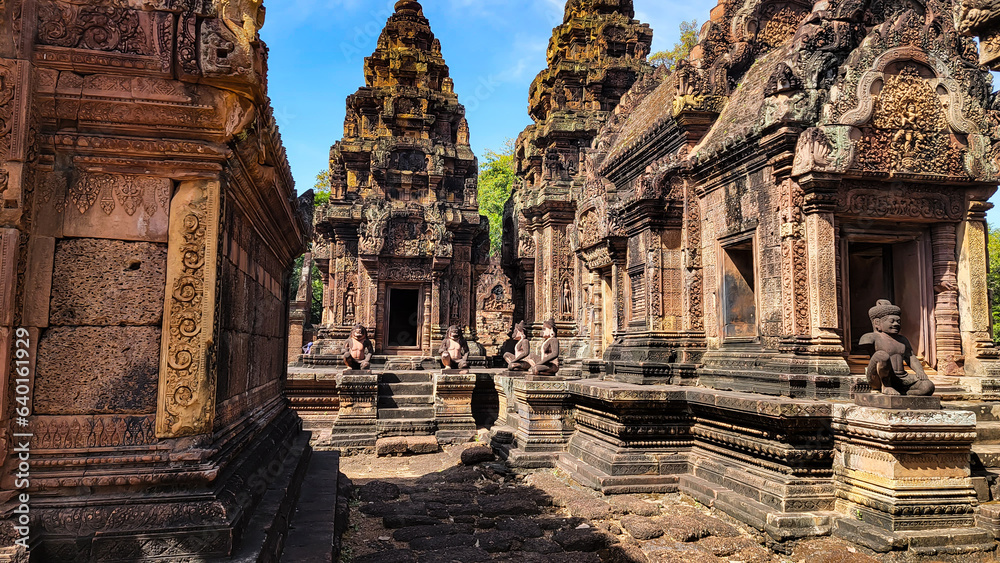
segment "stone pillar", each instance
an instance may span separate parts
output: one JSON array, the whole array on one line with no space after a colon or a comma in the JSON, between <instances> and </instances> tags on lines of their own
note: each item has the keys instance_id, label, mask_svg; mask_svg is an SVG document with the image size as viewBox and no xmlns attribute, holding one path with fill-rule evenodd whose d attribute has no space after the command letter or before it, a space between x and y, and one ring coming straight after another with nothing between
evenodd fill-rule
<instances>
[{"instance_id":1,"label":"stone pillar","mask_svg":"<svg viewBox=\"0 0 1000 563\"><path fill-rule=\"evenodd\" d=\"M438 374L435 378L434 409L438 430L436 436L439 443L460 443L469 441L476 433L476 424L472 414L472 397L476 382L476 374Z\"/></svg>"},{"instance_id":2,"label":"stone pillar","mask_svg":"<svg viewBox=\"0 0 1000 563\"><path fill-rule=\"evenodd\" d=\"M215 318L220 185L218 181L197 180L182 182L172 200L170 207L166 283L166 295L161 342L161 353L156 422L157 438L174 438L212 433L216 402L216 383L214 370L209 370L208 359L214 355Z\"/></svg>"},{"instance_id":3,"label":"stone pillar","mask_svg":"<svg viewBox=\"0 0 1000 563\"><path fill-rule=\"evenodd\" d=\"M802 191L802 205L807 278L808 296L808 338L796 338L797 342L805 339L804 346L797 346L798 357L794 359L794 363L806 365L809 372L827 376L850 376L850 370L844 358L843 329L840 325L839 305L837 248L838 242L834 209L840 178L812 174L798 180ZM793 184L789 186L796 193L790 201L798 202L798 194ZM801 275L796 283L803 283Z\"/></svg>"},{"instance_id":4,"label":"stone pillar","mask_svg":"<svg viewBox=\"0 0 1000 563\"><path fill-rule=\"evenodd\" d=\"M378 374L342 374L337 377L337 391L339 399L339 411L332 428L329 446L344 448L361 448L374 447L377 437L377 427Z\"/></svg>"},{"instance_id":5,"label":"stone pillar","mask_svg":"<svg viewBox=\"0 0 1000 563\"><path fill-rule=\"evenodd\" d=\"M517 415L519 424L515 431L514 448L508 453L508 461L512 466L528 468L553 467L560 453L564 451L572 432L572 423L569 418L568 405L570 397L568 389L569 382L520 379L515 379L512 386L516 402Z\"/></svg>"},{"instance_id":6,"label":"stone pillar","mask_svg":"<svg viewBox=\"0 0 1000 563\"><path fill-rule=\"evenodd\" d=\"M972 376L997 378L1000 374L993 366L998 351L993 344L990 333L990 311L987 284L987 232L984 213L992 206L984 201L972 200L966 220L960 224L957 233L957 239L959 244L957 286L958 290L958 307L960 318L961 344L965 354L965 374Z\"/></svg>"},{"instance_id":7,"label":"stone pillar","mask_svg":"<svg viewBox=\"0 0 1000 563\"><path fill-rule=\"evenodd\" d=\"M957 246L956 228L954 224L937 224L932 229L933 265L935 303L936 347L937 371L943 375L964 375L961 335L959 326L958 291L957 277L958 265L956 258Z\"/></svg>"},{"instance_id":8,"label":"stone pillar","mask_svg":"<svg viewBox=\"0 0 1000 563\"><path fill-rule=\"evenodd\" d=\"M834 534L880 552L907 548L919 554L956 553L992 549L993 539L990 533L975 526L975 494L970 476L970 446L976 438L976 420L973 412L946 410L893 410L847 404L834 404L832 421L835 443L834 472L839 519L834 527Z\"/></svg>"},{"instance_id":9,"label":"stone pillar","mask_svg":"<svg viewBox=\"0 0 1000 563\"><path fill-rule=\"evenodd\" d=\"M20 230L12 228L1 228L0 233L0 384L4 390L0 395L0 421L5 421L0 427L0 437L6 438L0 442L0 454L6 460L7 452L8 436L10 425L6 423L8 419L9 395L7 391L13 388L12 357L15 341L24 336L16 334L14 307L17 284L17 267ZM31 347L28 349L31 360L37 357L38 332L36 328L27 340ZM32 369L24 371L34 373L33 365Z\"/></svg>"},{"instance_id":10,"label":"stone pillar","mask_svg":"<svg viewBox=\"0 0 1000 563\"><path fill-rule=\"evenodd\" d=\"M808 214L805 221L809 258L808 262L809 272L809 294L811 321L811 336L815 344L840 344L840 339L836 332L839 327L839 321L837 313L837 302L836 281L837 277L833 213L818 212Z\"/></svg>"}]
</instances>

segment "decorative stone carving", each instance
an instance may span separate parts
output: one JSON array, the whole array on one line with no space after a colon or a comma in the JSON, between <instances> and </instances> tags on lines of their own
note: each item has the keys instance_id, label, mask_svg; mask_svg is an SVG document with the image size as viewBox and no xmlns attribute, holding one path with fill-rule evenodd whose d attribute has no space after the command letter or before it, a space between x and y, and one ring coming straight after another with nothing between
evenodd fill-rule
<instances>
[{"instance_id":1,"label":"decorative stone carving","mask_svg":"<svg viewBox=\"0 0 1000 563\"><path fill-rule=\"evenodd\" d=\"M159 438L190 436L210 432L214 422L216 381L207 363L214 352L216 271L219 212L219 187L217 183L202 181L183 182L172 199L167 266L167 290L163 328L159 391L157 406L156 431Z\"/></svg>"}]
</instances>

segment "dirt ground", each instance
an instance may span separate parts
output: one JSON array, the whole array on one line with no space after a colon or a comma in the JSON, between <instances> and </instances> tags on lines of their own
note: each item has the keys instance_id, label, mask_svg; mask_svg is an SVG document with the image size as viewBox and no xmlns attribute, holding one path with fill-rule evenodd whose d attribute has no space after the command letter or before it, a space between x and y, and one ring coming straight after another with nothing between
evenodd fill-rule
<instances>
[{"instance_id":1,"label":"dirt ground","mask_svg":"<svg viewBox=\"0 0 1000 563\"><path fill-rule=\"evenodd\" d=\"M603 495L575 483L558 470L541 470L524 474L511 472L503 463L494 461L487 448L474 444L446 447L438 454L402 457L378 457L368 454L341 457L341 471L353 481L356 493L352 503L349 528L343 539L342 563L470 563L492 561L598 563L906 563L917 560L905 553L879 555L836 538L827 537L775 545L756 531L681 494ZM922 563L941 561L977 563L996 562L992 555L924 559Z\"/></svg>"}]
</instances>

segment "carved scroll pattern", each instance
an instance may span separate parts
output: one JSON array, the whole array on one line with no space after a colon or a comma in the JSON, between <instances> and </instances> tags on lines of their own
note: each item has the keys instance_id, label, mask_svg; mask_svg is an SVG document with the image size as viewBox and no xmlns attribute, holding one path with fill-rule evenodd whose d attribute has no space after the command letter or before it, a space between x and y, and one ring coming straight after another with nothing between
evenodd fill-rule
<instances>
[{"instance_id":1,"label":"carved scroll pattern","mask_svg":"<svg viewBox=\"0 0 1000 563\"><path fill-rule=\"evenodd\" d=\"M182 184L172 203L168 252L167 291L162 343L158 408L156 423L157 437L164 438L182 437L210 432L213 426L216 381L207 369L207 358L211 351L215 311L216 244L219 218L219 189L211 183L193 182Z\"/></svg>"},{"instance_id":2,"label":"carved scroll pattern","mask_svg":"<svg viewBox=\"0 0 1000 563\"><path fill-rule=\"evenodd\" d=\"M142 176L84 172L72 185L69 192L70 199L81 214L86 214L98 201L103 212L108 215L112 214L117 206L121 206L127 215L132 216L141 208L146 212L147 216L152 216L158 210L157 203L166 213L168 208L171 183L168 179Z\"/></svg>"}]
</instances>

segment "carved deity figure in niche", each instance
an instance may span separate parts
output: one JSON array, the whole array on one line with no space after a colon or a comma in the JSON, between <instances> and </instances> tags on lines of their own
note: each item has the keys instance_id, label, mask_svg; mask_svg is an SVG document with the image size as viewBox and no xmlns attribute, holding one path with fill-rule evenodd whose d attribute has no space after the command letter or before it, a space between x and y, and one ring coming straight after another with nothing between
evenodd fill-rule
<instances>
[{"instance_id":1,"label":"carved deity figure in niche","mask_svg":"<svg viewBox=\"0 0 1000 563\"><path fill-rule=\"evenodd\" d=\"M440 358L443 365L446 369L466 369L468 366L468 359L470 350L461 328L456 325L452 325L448 328L446 337L442 342L440 349Z\"/></svg>"},{"instance_id":2,"label":"carved deity figure in niche","mask_svg":"<svg viewBox=\"0 0 1000 563\"><path fill-rule=\"evenodd\" d=\"M917 143L923 139L923 135L919 132L916 121L918 117L917 106L910 102L900 116L900 130L896 132L893 138L893 143L896 144L902 142L901 152L908 157L916 153Z\"/></svg>"},{"instance_id":3,"label":"carved deity figure in niche","mask_svg":"<svg viewBox=\"0 0 1000 563\"><path fill-rule=\"evenodd\" d=\"M929 396L934 393L935 387L923 370L920 360L913 351L911 344L904 336L900 335L901 308L886 300L879 300L875 306L868 311L875 331L861 337L859 346L872 354L866 373L873 393L892 395ZM914 373L907 373L904 366L908 364Z\"/></svg>"},{"instance_id":4,"label":"carved deity figure in niche","mask_svg":"<svg viewBox=\"0 0 1000 563\"><path fill-rule=\"evenodd\" d=\"M369 370L371 359L374 353L374 347L368 336L367 328L360 324L354 326L349 338L345 341L344 348L345 351L344 356L345 365L353 370Z\"/></svg>"},{"instance_id":5,"label":"carved deity figure in niche","mask_svg":"<svg viewBox=\"0 0 1000 563\"><path fill-rule=\"evenodd\" d=\"M531 355L526 360L531 366L529 373L536 375L556 375L559 369L559 363L560 347L556 332L556 327L554 319L549 319L543 323L543 328L542 335L544 339L541 345L539 355Z\"/></svg>"},{"instance_id":6,"label":"carved deity figure in niche","mask_svg":"<svg viewBox=\"0 0 1000 563\"><path fill-rule=\"evenodd\" d=\"M454 288L451 296L450 305L450 318L453 323L460 323L461 296L458 288Z\"/></svg>"},{"instance_id":7,"label":"carved deity figure in niche","mask_svg":"<svg viewBox=\"0 0 1000 563\"><path fill-rule=\"evenodd\" d=\"M344 321L346 325L354 321L355 317L356 301L356 293L353 284L350 284L345 295L344 312Z\"/></svg>"},{"instance_id":8,"label":"carved deity figure in niche","mask_svg":"<svg viewBox=\"0 0 1000 563\"><path fill-rule=\"evenodd\" d=\"M531 367L527 360L530 354L530 346L526 338L524 324L525 323L521 322L515 325L512 332L511 338L516 341L514 352L509 352L504 355L509 371L528 371Z\"/></svg>"},{"instance_id":9,"label":"carved deity figure in niche","mask_svg":"<svg viewBox=\"0 0 1000 563\"><path fill-rule=\"evenodd\" d=\"M562 291L560 301L560 311L563 315L572 316L572 291L569 280L564 280L562 287Z\"/></svg>"}]
</instances>

